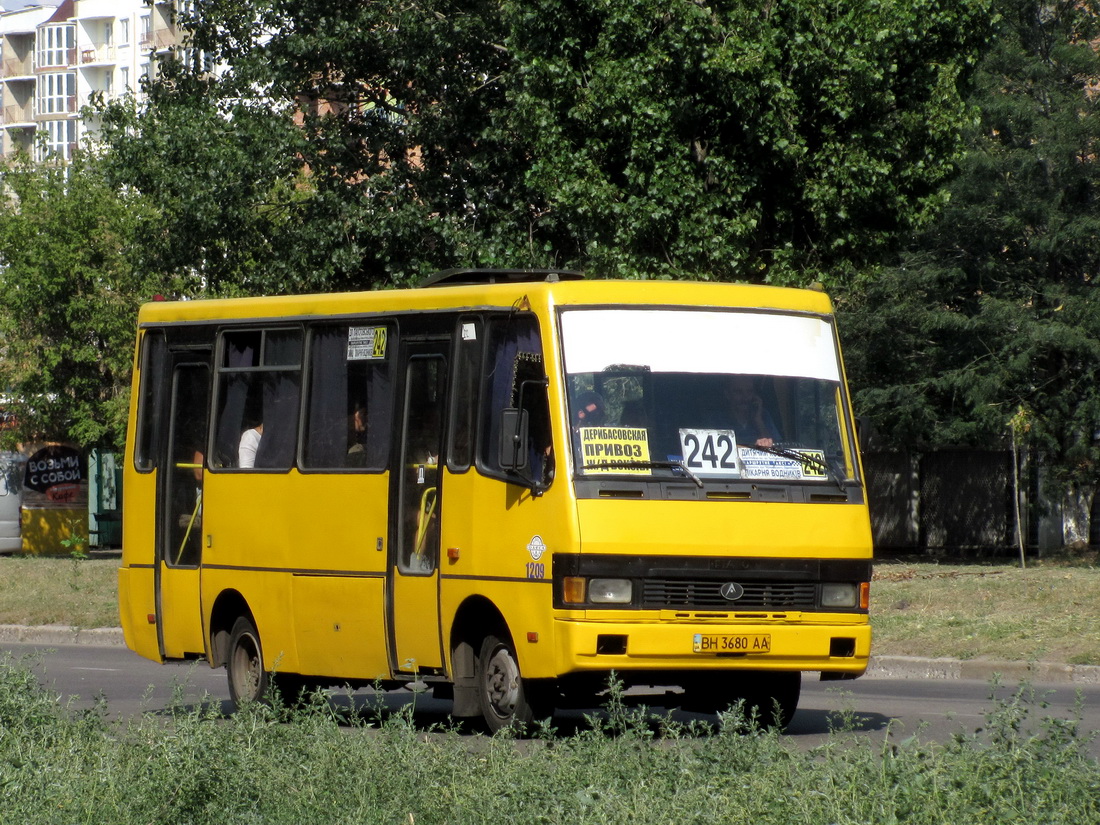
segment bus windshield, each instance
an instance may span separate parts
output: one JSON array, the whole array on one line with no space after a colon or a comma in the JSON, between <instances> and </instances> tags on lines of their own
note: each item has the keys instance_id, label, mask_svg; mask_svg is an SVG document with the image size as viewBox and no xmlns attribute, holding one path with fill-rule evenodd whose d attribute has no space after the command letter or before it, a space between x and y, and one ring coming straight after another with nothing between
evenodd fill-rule
<instances>
[{"instance_id":1,"label":"bus windshield","mask_svg":"<svg viewBox=\"0 0 1100 825\"><path fill-rule=\"evenodd\" d=\"M746 310L668 309L656 308L570 309L561 312L562 344L568 387L574 468L578 476L688 476L699 485L708 480L842 483L857 476L846 420L838 353L832 323L818 316Z\"/></svg>"}]
</instances>

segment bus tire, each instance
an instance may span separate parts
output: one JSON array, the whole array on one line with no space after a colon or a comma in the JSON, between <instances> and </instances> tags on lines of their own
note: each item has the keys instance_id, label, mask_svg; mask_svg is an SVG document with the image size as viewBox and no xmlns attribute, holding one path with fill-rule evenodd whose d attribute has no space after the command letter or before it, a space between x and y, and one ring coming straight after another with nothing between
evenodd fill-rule
<instances>
[{"instance_id":1,"label":"bus tire","mask_svg":"<svg viewBox=\"0 0 1100 825\"><path fill-rule=\"evenodd\" d=\"M745 674L754 677L752 683L741 693L744 700L744 711L746 719L755 719L761 727L783 730L790 724L797 709L801 690L801 671L776 671Z\"/></svg>"},{"instance_id":2,"label":"bus tire","mask_svg":"<svg viewBox=\"0 0 1100 825\"><path fill-rule=\"evenodd\" d=\"M268 693L269 676L264 667L262 649L259 635L251 619L241 615L234 624L230 636L226 667L230 696L236 708L248 703L265 699Z\"/></svg>"},{"instance_id":3,"label":"bus tire","mask_svg":"<svg viewBox=\"0 0 1100 825\"><path fill-rule=\"evenodd\" d=\"M275 672L271 672L268 676L269 683L278 695L283 705L289 708L301 707L307 704L310 695L316 686L312 681L300 675Z\"/></svg>"},{"instance_id":4,"label":"bus tire","mask_svg":"<svg viewBox=\"0 0 1100 825\"><path fill-rule=\"evenodd\" d=\"M478 698L482 715L491 733L510 727L520 734L528 733L536 719L548 718L553 714L553 709L548 693L522 677L514 647L510 641L490 634L483 639L476 665L477 673Z\"/></svg>"},{"instance_id":5,"label":"bus tire","mask_svg":"<svg viewBox=\"0 0 1100 825\"><path fill-rule=\"evenodd\" d=\"M684 709L692 712L711 713L720 712L735 705L739 701L743 702L744 723L766 728L784 729L791 721L797 709L801 688L801 672L733 671L703 675L692 680L685 686Z\"/></svg>"}]
</instances>

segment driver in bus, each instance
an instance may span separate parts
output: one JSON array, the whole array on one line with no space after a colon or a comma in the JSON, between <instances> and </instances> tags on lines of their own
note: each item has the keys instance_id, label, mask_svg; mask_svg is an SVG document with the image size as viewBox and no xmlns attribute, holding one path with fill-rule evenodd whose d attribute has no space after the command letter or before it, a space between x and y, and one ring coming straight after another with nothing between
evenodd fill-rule
<instances>
[{"instance_id":1,"label":"driver in bus","mask_svg":"<svg viewBox=\"0 0 1100 825\"><path fill-rule=\"evenodd\" d=\"M757 390L754 378L748 375L732 375L724 386L725 398L737 440L741 444L749 446L772 447L779 438L778 430L767 410L763 399Z\"/></svg>"}]
</instances>

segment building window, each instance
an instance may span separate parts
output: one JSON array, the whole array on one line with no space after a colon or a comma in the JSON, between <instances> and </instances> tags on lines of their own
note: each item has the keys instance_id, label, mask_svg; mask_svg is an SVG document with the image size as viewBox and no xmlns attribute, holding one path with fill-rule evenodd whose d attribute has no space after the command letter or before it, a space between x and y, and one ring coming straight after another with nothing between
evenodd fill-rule
<instances>
[{"instance_id":1,"label":"building window","mask_svg":"<svg viewBox=\"0 0 1100 825\"><path fill-rule=\"evenodd\" d=\"M129 18L122 18L118 20L119 26L119 46L125 46L130 44L130 22Z\"/></svg>"},{"instance_id":2,"label":"building window","mask_svg":"<svg viewBox=\"0 0 1100 825\"><path fill-rule=\"evenodd\" d=\"M43 27L37 31L37 66L41 68L71 65L75 60L75 24L63 24Z\"/></svg>"},{"instance_id":3,"label":"building window","mask_svg":"<svg viewBox=\"0 0 1100 825\"><path fill-rule=\"evenodd\" d=\"M43 124L46 141L45 146L40 148L37 152L37 160L42 161L52 157L67 160L71 159L76 142L76 120L65 119L61 120L49 121Z\"/></svg>"},{"instance_id":4,"label":"building window","mask_svg":"<svg viewBox=\"0 0 1100 825\"><path fill-rule=\"evenodd\" d=\"M66 73L52 73L39 76L37 84L37 113L41 115L62 114L75 111L75 98L76 76L74 72Z\"/></svg>"},{"instance_id":5,"label":"building window","mask_svg":"<svg viewBox=\"0 0 1100 825\"><path fill-rule=\"evenodd\" d=\"M120 67L119 71L120 73L120 87L123 92L129 91L131 89L130 82L130 72L129 67Z\"/></svg>"}]
</instances>

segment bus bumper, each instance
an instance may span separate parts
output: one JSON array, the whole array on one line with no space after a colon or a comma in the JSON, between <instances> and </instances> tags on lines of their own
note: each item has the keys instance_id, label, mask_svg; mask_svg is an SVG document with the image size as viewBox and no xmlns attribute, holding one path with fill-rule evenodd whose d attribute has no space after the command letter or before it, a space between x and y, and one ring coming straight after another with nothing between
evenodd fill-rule
<instances>
[{"instance_id":1,"label":"bus bumper","mask_svg":"<svg viewBox=\"0 0 1100 825\"><path fill-rule=\"evenodd\" d=\"M607 671L696 671L740 669L794 671L818 671L848 678L859 676L867 669L872 631L865 615L832 614L799 623L771 623L655 622L560 619L555 622L558 675Z\"/></svg>"}]
</instances>

